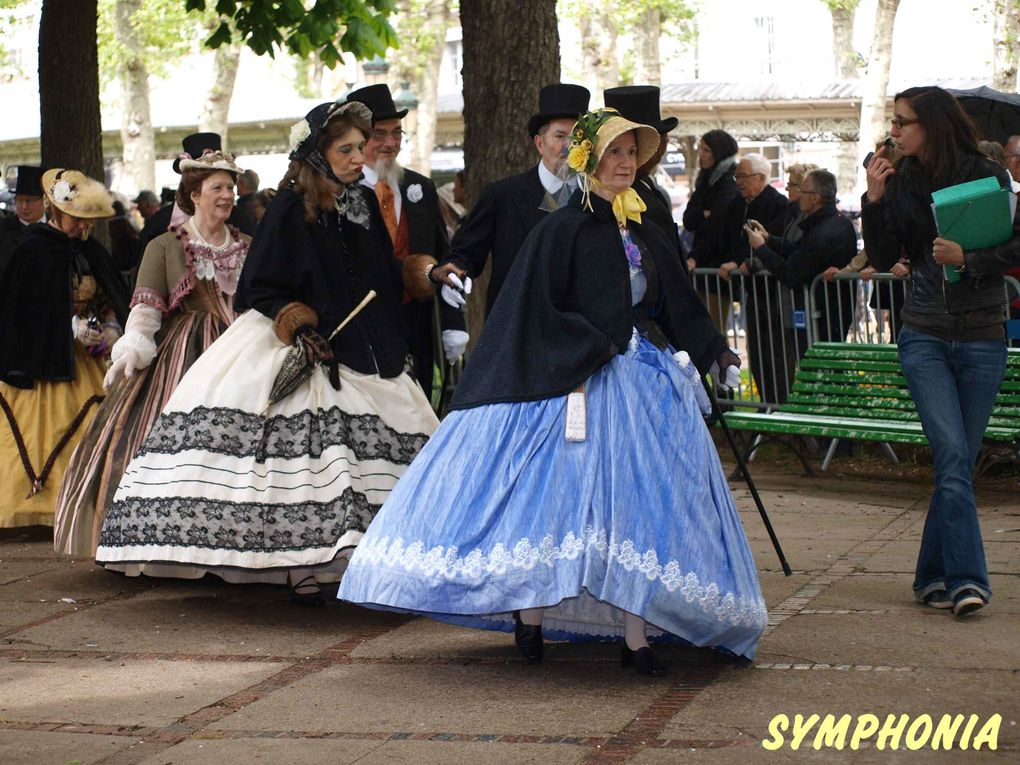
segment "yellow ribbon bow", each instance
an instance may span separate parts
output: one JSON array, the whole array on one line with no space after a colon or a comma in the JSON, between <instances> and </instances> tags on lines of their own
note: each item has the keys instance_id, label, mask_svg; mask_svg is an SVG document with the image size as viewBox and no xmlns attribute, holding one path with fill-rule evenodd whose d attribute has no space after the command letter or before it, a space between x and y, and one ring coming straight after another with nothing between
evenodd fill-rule
<instances>
[{"instance_id":1,"label":"yellow ribbon bow","mask_svg":"<svg viewBox=\"0 0 1020 765\"><path fill-rule=\"evenodd\" d=\"M632 220L637 223L641 223L641 213L647 210L647 206L633 188L629 188L615 196L612 205L613 212L618 222L619 226L625 227L628 220Z\"/></svg>"}]
</instances>

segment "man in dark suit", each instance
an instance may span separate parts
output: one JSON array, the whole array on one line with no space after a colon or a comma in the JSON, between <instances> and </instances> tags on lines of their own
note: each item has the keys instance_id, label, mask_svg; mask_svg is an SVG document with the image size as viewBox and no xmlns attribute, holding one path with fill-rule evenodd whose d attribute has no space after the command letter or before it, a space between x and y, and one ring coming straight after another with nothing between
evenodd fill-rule
<instances>
[{"instance_id":1,"label":"man in dark suit","mask_svg":"<svg viewBox=\"0 0 1020 765\"><path fill-rule=\"evenodd\" d=\"M14 190L15 204L15 215L0 219L0 277L1 279L11 259L13 253L20 243L28 226L43 219L44 211L44 201L41 183L42 167L22 165L18 167L17 179Z\"/></svg>"},{"instance_id":2,"label":"man in dark suit","mask_svg":"<svg viewBox=\"0 0 1020 765\"><path fill-rule=\"evenodd\" d=\"M435 185L429 178L401 166L398 161L403 136L402 121L408 109L397 110L387 84L376 84L349 92L346 100L363 102L373 112L373 132L365 146L364 185L375 192L398 259L405 262L410 256L427 255L439 262L447 255L449 245ZM435 338L434 299L418 300L405 293L403 300L404 318L409 330L409 350L415 361L415 375L427 397L431 397L436 357L435 349L441 344L448 362L454 363L463 353L469 339L462 312L444 303L440 304L441 336Z\"/></svg>"},{"instance_id":3,"label":"man in dark suit","mask_svg":"<svg viewBox=\"0 0 1020 765\"><path fill-rule=\"evenodd\" d=\"M525 172L496 181L485 187L453 240L449 254L431 274L433 281L456 287L455 281L480 275L491 253L492 269L486 300L486 312L491 310L518 251L528 235L548 213L569 196L570 188L566 188L560 172L573 126L579 115L587 111L590 94L586 87L570 84L551 84L541 89L538 112L528 122L529 133L540 156L538 164Z\"/></svg>"},{"instance_id":4,"label":"man in dark suit","mask_svg":"<svg viewBox=\"0 0 1020 765\"><path fill-rule=\"evenodd\" d=\"M669 240L675 247L685 272L687 268L686 259L680 256L680 242L678 228L672 216L672 203L666 191L654 181L652 174L668 148L668 133L677 127L678 121L676 117L661 119L660 106L660 89L655 86L625 86L604 90L604 100L606 107L616 109L624 117L634 122L653 126L660 134L660 148L645 165L638 169L633 186L648 209L641 213L663 230Z\"/></svg>"},{"instance_id":5,"label":"man in dark suit","mask_svg":"<svg viewBox=\"0 0 1020 765\"><path fill-rule=\"evenodd\" d=\"M254 203L254 195L259 191L260 178L254 170L249 169L244 171L237 179L237 200L231 220L241 232L253 237L257 226L255 219L253 207Z\"/></svg>"}]
</instances>

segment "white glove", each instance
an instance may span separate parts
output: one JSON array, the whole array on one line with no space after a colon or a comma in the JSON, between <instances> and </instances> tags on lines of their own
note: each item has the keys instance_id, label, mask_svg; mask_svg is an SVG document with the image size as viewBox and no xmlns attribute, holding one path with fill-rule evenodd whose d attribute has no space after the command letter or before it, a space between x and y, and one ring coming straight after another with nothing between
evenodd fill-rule
<instances>
[{"instance_id":1,"label":"white glove","mask_svg":"<svg viewBox=\"0 0 1020 765\"><path fill-rule=\"evenodd\" d=\"M685 376L691 384L697 404L703 415L709 415L712 411L711 403L700 378L699 372L685 351L679 351L673 354L673 357L677 362Z\"/></svg>"},{"instance_id":2,"label":"white glove","mask_svg":"<svg viewBox=\"0 0 1020 765\"><path fill-rule=\"evenodd\" d=\"M162 317L160 310L148 305L138 303L131 310L125 326L124 334L113 347L111 354L112 364L104 380L104 388L111 388L120 376L131 377L135 370L146 368L152 361L156 353L155 334L160 330Z\"/></svg>"},{"instance_id":3,"label":"white glove","mask_svg":"<svg viewBox=\"0 0 1020 765\"><path fill-rule=\"evenodd\" d=\"M720 379L719 374L718 363L714 361L709 371L709 375L715 383L716 387L723 390L734 390L738 389L741 383L740 371L739 367L732 365L726 366L726 375L724 380ZM739 356L739 351L730 347L730 351L735 355Z\"/></svg>"},{"instance_id":4,"label":"white glove","mask_svg":"<svg viewBox=\"0 0 1020 765\"><path fill-rule=\"evenodd\" d=\"M112 363L104 378L103 385L104 389L109 390L114 386L121 377L130 378L136 369L140 368L136 352L132 349L128 348L120 354L118 358Z\"/></svg>"},{"instance_id":5,"label":"white glove","mask_svg":"<svg viewBox=\"0 0 1020 765\"><path fill-rule=\"evenodd\" d=\"M442 344L447 361L451 364L455 363L460 359L464 352L470 336L467 332L460 330L451 330L443 330L441 334Z\"/></svg>"},{"instance_id":6,"label":"white glove","mask_svg":"<svg viewBox=\"0 0 1020 765\"><path fill-rule=\"evenodd\" d=\"M457 308L463 307L467 302L465 296L471 294L472 286L472 278L465 276L463 283L455 273L449 273L448 278L456 285L456 289L444 283L440 292L442 298L446 303L452 307Z\"/></svg>"},{"instance_id":7,"label":"white glove","mask_svg":"<svg viewBox=\"0 0 1020 765\"><path fill-rule=\"evenodd\" d=\"M101 342L102 338L101 332L97 329L90 327L85 319L74 315L71 320L73 337L78 343L87 348L96 346Z\"/></svg>"}]
</instances>

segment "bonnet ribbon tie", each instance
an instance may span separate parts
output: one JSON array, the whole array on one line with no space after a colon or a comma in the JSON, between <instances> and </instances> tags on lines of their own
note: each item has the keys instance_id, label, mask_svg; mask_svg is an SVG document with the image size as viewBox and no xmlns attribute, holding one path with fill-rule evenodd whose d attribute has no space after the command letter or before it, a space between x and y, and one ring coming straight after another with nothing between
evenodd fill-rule
<instances>
[{"instance_id":1,"label":"bonnet ribbon tie","mask_svg":"<svg viewBox=\"0 0 1020 765\"><path fill-rule=\"evenodd\" d=\"M641 224L641 213L646 211L647 207L636 191L632 188L627 188L626 190L617 194L614 199L612 205L613 212L619 225L624 228L629 219Z\"/></svg>"}]
</instances>

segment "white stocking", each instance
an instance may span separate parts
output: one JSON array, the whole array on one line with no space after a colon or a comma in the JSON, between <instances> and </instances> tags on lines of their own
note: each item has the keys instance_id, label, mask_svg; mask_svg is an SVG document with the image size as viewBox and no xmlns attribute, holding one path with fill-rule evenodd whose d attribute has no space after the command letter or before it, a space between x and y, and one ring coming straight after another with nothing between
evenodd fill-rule
<instances>
[{"instance_id":1,"label":"white stocking","mask_svg":"<svg viewBox=\"0 0 1020 765\"><path fill-rule=\"evenodd\" d=\"M529 626L541 626L544 613L544 608L533 608L531 609L521 609L519 612L522 623Z\"/></svg>"},{"instance_id":2,"label":"white stocking","mask_svg":"<svg viewBox=\"0 0 1020 765\"><path fill-rule=\"evenodd\" d=\"M625 612L625 639L627 647L633 651L649 646L646 635L646 622L638 616Z\"/></svg>"}]
</instances>

